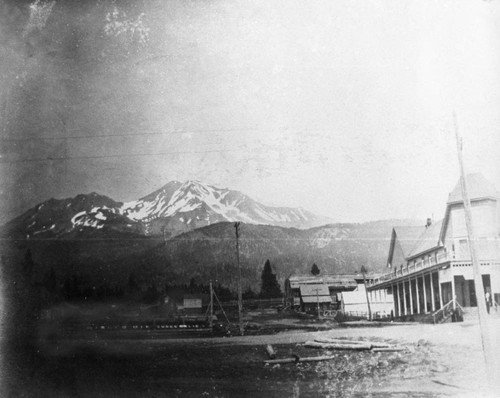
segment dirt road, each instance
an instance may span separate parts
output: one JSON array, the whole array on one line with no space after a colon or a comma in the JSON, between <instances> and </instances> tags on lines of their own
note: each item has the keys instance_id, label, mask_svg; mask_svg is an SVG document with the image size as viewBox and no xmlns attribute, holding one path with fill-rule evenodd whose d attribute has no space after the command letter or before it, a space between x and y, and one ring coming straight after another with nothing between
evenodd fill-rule
<instances>
[{"instance_id":1,"label":"dirt road","mask_svg":"<svg viewBox=\"0 0 500 398\"><path fill-rule=\"evenodd\" d=\"M170 339L159 338L134 340L98 333L79 339L54 341L40 348L46 352L39 360L33 381L33 392L43 391L52 396L100 396L231 397L239 396L280 397L306 397L311 396L352 397L356 396L427 397L447 396L458 397L500 397L500 390L487 390L487 380L479 329L477 321L436 325L411 324L377 327L335 328L317 332L289 331L273 335ZM302 347L301 343L320 337L335 337L365 340L385 341L405 346L407 350L403 352L382 353L345 351L329 352ZM327 354L335 356L333 361L268 366L264 365L266 344L273 344L280 358L290 357L294 354L301 357ZM496 319L491 324L491 334L497 349L500 320Z\"/></svg>"}]
</instances>

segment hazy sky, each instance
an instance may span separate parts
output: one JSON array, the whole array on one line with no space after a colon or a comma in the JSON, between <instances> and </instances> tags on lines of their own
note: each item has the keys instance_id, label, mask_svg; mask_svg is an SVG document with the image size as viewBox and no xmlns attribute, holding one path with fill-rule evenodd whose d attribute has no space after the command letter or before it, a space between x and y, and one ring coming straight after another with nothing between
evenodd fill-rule
<instances>
[{"instance_id":1,"label":"hazy sky","mask_svg":"<svg viewBox=\"0 0 500 398\"><path fill-rule=\"evenodd\" d=\"M340 221L363 221L387 218L442 217L447 196L459 177L452 114L455 110L463 139L467 170L481 172L500 189L500 31L500 1L270 1L119 0L57 1L3 2L0 9L1 222L11 218L41 201L95 191L121 201L138 199L172 180L197 179L217 186L237 189L266 204L302 207Z\"/></svg>"}]
</instances>

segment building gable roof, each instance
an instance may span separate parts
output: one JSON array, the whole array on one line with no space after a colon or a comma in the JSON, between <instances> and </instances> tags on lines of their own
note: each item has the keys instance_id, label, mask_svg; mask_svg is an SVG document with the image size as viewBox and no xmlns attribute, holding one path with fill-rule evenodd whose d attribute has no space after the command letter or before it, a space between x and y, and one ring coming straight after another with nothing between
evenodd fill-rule
<instances>
[{"instance_id":1,"label":"building gable roof","mask_svg":"<svg viewBox=\"0 0 500 398\"><path fill-rule=\"evenodd\" d=\"M440 246L440 234L443 220L439 220L441 221L436 222L425 228L424 232L419 236L418 240L408 256L408 258L413 258Z\"/></svg>"},{"instance_id":2,"label":"building gable roof","mask_svg":"<svg viewBox=\"0 0 500 398\"><path fill-rule=\"evenodd\" d=\"M395 227L394 230L396 234L396 238L401 246L403 253L406 259L410 255L413 249L419 241L421 236L425 231L425 227L417 226L406 226L404 227Z\"/></svg>"},{"instance_id":3,"label":"building gable roof","mask_svg":"<svg viewBox=\"0 0 500 398\"><path fill-rule=\"evenodd\" d=\"M477 201L483 199L492 199L497 200L500 198L500 194L492 184L480 173L475 173L466 175L467 188L470 201ZM449 195L444 219L442 225L439 240L444 243L446 237L445 237L450 215L450 206L457 204L463 203L461 184L461 180L459 179L451 193Z\"/></svg>"},{"instance_id":4,"label":"building gable roof","mask_svg":"<svg viewBox=\"0 0 500 398\"><path fill-rule=\"evenodd\" d=\"M388 260L388 264L392 264L394 250L396 245L399 244L406 260L416 257L421 254L440 246L440 234L443 220L441 220L426 227L412 226L398 227L394 227L391 239L391 245Z\"/></svg>"},{"instance_id":5,"label":"building gable roof","mask_svg":"<svg viewBox=\"0 0 500 398\"><path fill-rule=\"evenodd\" d=\"M466 180L468 193L470 200L475 200L485 198L498 198L499 195L494 186L489 182L486 179L481 173L475 173L466 175ZM459 179L451 193L449 194L447 204L455 203L463 202L462 190L461 185L461 180Z\"/></svg>"},{"instance_id":6,"label":"building gable roof","mask_svg":"<svg viewBox=\"0 0 500 398\"><path fill-rule=\"evenodd\" d=\"M392 264L393 256L396 245L399 245L403 253L404 258L407 259L410 254L419 241L420 237L425 230L425 227L417 226L397 226L399 227L394 227L392 232L388 260L388 265Z\"/></svg>"}]
</instances>

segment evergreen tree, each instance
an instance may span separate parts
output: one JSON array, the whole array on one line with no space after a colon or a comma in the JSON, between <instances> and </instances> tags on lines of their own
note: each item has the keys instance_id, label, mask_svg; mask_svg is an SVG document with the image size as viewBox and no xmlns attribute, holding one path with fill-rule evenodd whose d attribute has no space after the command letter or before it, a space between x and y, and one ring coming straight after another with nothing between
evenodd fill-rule
<instances>
[{"instance_id":1,"label":"evergreen tree","mask_svg":"<svg viewBox=\"0 0 500 398\"><path fill-rule=\"evenodd\" d=\"M320 274L320 271L318 267L314 262L311 269L311 274L314 274L312 275L316 276Z\"/></svg>"},{"instance_id":2,"label":"evergreen tree","mask_svg":"<svg viewBox=\"0 0 500 398\"><path fill-rule=\"evenodd\" d=\"M264 268L262 272L261 279L262 281L260 297L263 298L272 298L281 297L282 293L275 274L272 271L271 265L269 259L265 263Z\"/></svg>"}]
</instances>

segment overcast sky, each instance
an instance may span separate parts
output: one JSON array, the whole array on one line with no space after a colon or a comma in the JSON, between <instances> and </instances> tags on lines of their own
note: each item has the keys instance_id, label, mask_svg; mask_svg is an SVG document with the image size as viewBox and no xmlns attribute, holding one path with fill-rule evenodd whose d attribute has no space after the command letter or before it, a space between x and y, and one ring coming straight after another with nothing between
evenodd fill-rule
<instances>
[{"instance_id":1,"label":"overcast sky","mask_svg":"<svg viewBox=\"0 0 500 398\"><path fill-rule=\"evenodd\" d=\"M6 221L41 201L95 191L119 201L138 199L172 180L196 179L219 187L235 188L266 204L301 207L340 221L364 221L389 218L442 218L447 197L459 177L452 113L456 111L468 171L480 171L500 189L500 1L275 1L265 0L243 1L162 1L58 1L4 2L0 8L0 50L1 204L0 221Z\"/></svg>"}]
</instances>

